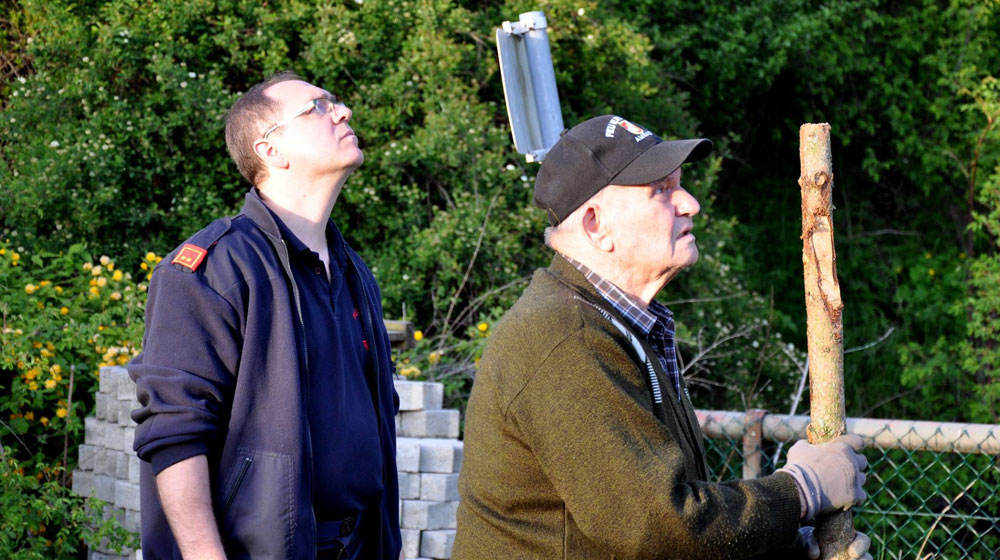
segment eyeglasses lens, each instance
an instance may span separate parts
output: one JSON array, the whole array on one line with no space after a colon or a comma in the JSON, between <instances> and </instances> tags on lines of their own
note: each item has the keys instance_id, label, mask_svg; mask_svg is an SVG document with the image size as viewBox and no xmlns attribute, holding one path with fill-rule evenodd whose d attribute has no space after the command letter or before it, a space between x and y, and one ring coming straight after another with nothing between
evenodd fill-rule
<instances>
[{"instance_id":1,"label":"eyeglasses lens","mask_svg":"<svg viewBox=\"0 0 1000 560\"><path fill-rule=\"evenodd\" d=\"M316 112L321 116L326 116L332 111L333 107L333 103L329 99L323 98L318 99L314 100L314 104Z\"/></svg>"}]
</instances>

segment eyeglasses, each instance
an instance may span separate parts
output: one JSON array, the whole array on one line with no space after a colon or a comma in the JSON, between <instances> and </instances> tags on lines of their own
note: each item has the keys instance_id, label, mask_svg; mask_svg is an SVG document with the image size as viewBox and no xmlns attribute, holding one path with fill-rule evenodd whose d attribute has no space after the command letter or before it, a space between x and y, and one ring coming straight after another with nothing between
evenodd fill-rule
<instances>
[{"instance_id":1,"label":"eyeglasses","mask_svg":"<svg viewBox=\"0 0 1000 560\"><path fill-rule=\"evenodd\" d=\"M296 118L309 112L314 109L321 116L325 116L329 114L334 110L334 106L341 103L339 101L325 97L321 97L310 101L297 110L293 113L272 126L263 134L262 138L265 139L273 132L280 127L290 122Z\"/></svg>"}]
</instances>

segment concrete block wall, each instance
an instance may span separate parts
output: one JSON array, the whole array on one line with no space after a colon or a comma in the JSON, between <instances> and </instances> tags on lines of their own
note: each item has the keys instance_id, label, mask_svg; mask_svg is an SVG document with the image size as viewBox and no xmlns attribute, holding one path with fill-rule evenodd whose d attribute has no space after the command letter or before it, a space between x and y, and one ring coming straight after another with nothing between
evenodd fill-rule
<instances>
[{"instance_id":1,"label":"concrete block wall","mask_svg":"<svg viewBox=\"0 0 1000 560\"><path fill-rule=\"evenodd\" d=\"M443 409L443 386L439 383L396 380L395 385L400 397L400 412L396 417L397 443L397 463L400 491L400 516L405 558L411 559L450 559L455 535L458 496L457 481L462 462L463 443L459 441L459 410ZM113 505L115 514L127 529L138 532L140 524L139 499L139 460L132 451L135 425L129 414L139 406L135 398L135 386L124 367L102 367L95 415L85 419L85 439L79 450L79 466L73 473L73 491L85 496L94 496ZM89 560L106 560L122 558L141 560L141 551L126 551L124 556L111 555L105 551L90 551Z\"/></svg>"},{"instance_id":2,"label":"concrete block wall","mask_svg":"<svg viewBox=\"0 0 1000 560\"><path fill-rule=\"evenodd\" d=\"M116 516L124 528L135 532L139 532L139 460L131 449L136 425L131 419L130 412L139 406L135 396L135 386L124 367L103 367L100 371L100 382L96 398L95 416L85 418L85 438L79 449L79 467L73 471L73 491L84 496L93 496L112 505ZM125 550L121 556L102 550L92 550L87 557L91 560L106 560L124 558L141 560L141 551Z\"/></svg>"},{"instance_id":3,"label":"concrete block wall","mask_svg":"<svg viewBox=\"0 0 1000 560\"><path fill-rule=\"evenodd\" d=\"M400 517L404 556L409 558L450 559L455 534L458 499L458 475L462 461L463 443L457 440L459 432L459 410L442 409L443 385L437 383L396 380L395 385L400 397L400 414L396 417L397 439L397 466L400 490Z\"/></svg>"}]
</instances>

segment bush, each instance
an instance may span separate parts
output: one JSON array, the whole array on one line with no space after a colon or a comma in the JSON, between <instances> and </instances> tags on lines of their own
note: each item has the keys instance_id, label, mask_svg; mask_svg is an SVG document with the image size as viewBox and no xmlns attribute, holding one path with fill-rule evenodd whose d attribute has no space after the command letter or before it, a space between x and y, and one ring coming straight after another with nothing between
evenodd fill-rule
<instances>
[{"instance_id":1,"label":"bush","mask_svg":"<svg viewBox=\"0 0 1000 560\"><path fill-rule=\"evenodd\" d=\"M0 454L0 508L3 512L4 523L0 527L0 556L7 559L18 560L77 558L84 552L84 547L118 551L138 547L138 537L121 528L110 514L107 504L95 499L86 499L74 494L61 483L65 472L60 468L45 468L34 474L29 473L13 456L13 450L5 447Z\"/></svg>"},{"instance_id":2,"label":"bush","mask_svg":"<svg viewBox=\"0 0 1000 560\"><path fill-rule=\"evenodd\" d=\"M93 412L100 365L122 365L138 352L143 330L143 310L148 272L160 258L150 253L135 270L136 280L106 255L96 259L80 243L61 253L30 253L9 239L0 242L0 288L6 296L0 306L0 344L0 440L13 443L3 453L3 496L4 526L0 533L0 557L35 558L43 552L61 557L76 551L82 540L89 546L107 537L114 547L132 541L112 521L102 522L103 505L71 495L69 474L76 464L78 447L83 437L83 418Z\"/></svg>"},{"instance_id":3,"label":"bush","mask_svg":"<svg viewBox=\"0 0 1000 560\"><path fill-rule=\"evenodd\" d=\"M151 254L137 271L138 283L106 256L94 260L83 245L74 245L63 253L23 253L20 247L5 241L0 244L0 285L8 296L0 305L2 353L0 360L0 412L7 420L3 427L21 443L15 453L24 468L35 470L61 462L68 469L83 428L82 418L92 411L100 366L125 363L137 352L142 338L147 269L159 258ZM62 457L68 441L67 458Z\"/></svg>"}]
</instances>

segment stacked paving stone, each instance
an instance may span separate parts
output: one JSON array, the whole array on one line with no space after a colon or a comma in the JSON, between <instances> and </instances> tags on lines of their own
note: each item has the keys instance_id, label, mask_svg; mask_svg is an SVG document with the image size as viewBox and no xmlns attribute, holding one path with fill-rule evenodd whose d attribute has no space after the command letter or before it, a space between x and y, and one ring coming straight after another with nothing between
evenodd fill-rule
<instances>
[{"instance_id":1,"label":"stacked paving stone","mask_svg":"<svg viewBox=\"0 0 1000 560\"><path fill-rule=\"evenodd\" d=\"M95 416L85 418L85 441L79 448L79 466L73 473L73 491L81 495L95 497L112 505L116 516L124 528L138 533L140 527L139 460L132 450L136 425L130 417L130 412L139 406L135 396L135 386L124 367L101 367L100 372L100 383L96 398ZM89 552L89 560L104 560L123 558L141 558L141 551L125 550L121 556L98 550Z\"/></svg>"},{"instance_id":2,"label":"stacked paving stone","mask_svg":"<svg viewBox=\"0 0 1000 560\"><path fill-rule=\"evenodd\" d=\"M395 386L400 398L400 413L396 418L397 440L397 464L400 494L400 516L404 556L409 558L450 559L455 536L458 501L458 474L462 464L463 443L457 440L459 432L459 410L442 409L443 386L439 383L396 380Z\"/></svg>"},{"instance_id":3,"label":"stacked paving stone","mask_svg":"<svg viewBox=\"0 0 1000 560\"><path fill-rule=\"evenodd\" d=\"M397 462L400 492L400 513L404 554L409 559L450 559L455 534L458 499L457 480L462 461L463 444L457 440L459 433L459 411L443 409L443 386L439 383L396 380L395 385L400 398L400 413L396 418L397 440ZM139 407L135 397L135 386L124 367L102 367L100 375L100 385L96 397L96 415L85 419L85 440L79 449L79 467L73 472L73 490L84 496L94 496L113 505L116 515L125 528L138 533L140 527L139 460L132 451L135 425L130 416L131 411ZM89 560L131 559L141 560L141 551L126 551L120 556L101 551L90 551Z\"/></svg>"}]
</instances>

